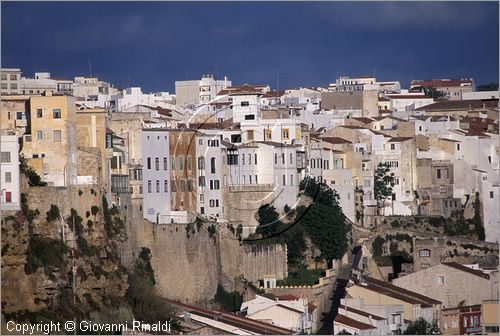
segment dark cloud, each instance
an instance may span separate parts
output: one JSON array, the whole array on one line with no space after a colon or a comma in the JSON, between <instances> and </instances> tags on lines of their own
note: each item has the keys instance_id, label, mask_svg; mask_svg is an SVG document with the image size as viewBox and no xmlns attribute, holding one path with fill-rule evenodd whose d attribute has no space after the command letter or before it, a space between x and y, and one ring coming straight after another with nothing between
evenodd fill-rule
<instances>
[{"instance_id":1,"label":"dark cloud","mask_svg":"<svg viewBox=\"0 0 500 336\"><path fill-rule=\"evenodd\" d=\"M141 85L147 90L156 90L158 81L161 89L173 91L175 80L200 77L205 72L217 73L221 77L226 74L235 82L268 83L274 87L279 76L280 87L326 85L340 75L374 74L382 80L398 79L405 85L412 78L453 77L472 77L479 83L498 81L498 2L223 2L210 3L196 2L16 2L2 2L2 66L19 66L27 76L36 71L50 71L58 76L70 77L89 74L88 62L91 58L93 72L116 85Z\"/></svg>"}]
</instances>

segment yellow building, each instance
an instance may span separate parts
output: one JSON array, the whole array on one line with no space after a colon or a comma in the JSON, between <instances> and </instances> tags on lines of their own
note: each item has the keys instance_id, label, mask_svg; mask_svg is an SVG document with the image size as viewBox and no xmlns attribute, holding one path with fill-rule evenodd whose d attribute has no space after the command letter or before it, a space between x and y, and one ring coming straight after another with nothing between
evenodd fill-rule
<instances>
[{"instance_id":1,"label":"yellow building","mask_svg":"<svg viewBox=\"0 0 500 336\"><path fill-rule=\"evenodd\" d=\"M499 335L499 307L498 300L486 300L481 303L482 324L483 330L483 334L494 334Z\"/></svg>"},{"instance_id":2,"label":"yellow building","mask_svg":"<svg viewBox=\"0 0 500 336\"><path fill-rule=\"evenodd\" d=\"M49 94L45 96L31 96L29 99L29 118L30 122L26 133L23 138L23 146L21 152L31 165L47 183L57 186L65 186L77 184L77 171L76 167L77 161L75 127L76 117L75 98L71 96L52 96Z\"/></svg>"}]
</instances>

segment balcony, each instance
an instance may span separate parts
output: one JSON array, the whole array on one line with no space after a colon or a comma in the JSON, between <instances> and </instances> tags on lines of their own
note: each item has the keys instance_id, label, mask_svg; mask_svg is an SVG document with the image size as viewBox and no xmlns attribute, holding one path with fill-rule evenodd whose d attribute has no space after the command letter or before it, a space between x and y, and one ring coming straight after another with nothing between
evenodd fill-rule
<instances>
[{"instance_id":1,"label":"balcony","mask_svg":"<svg viewBox=\"0 0 500 336\"><path fill-rule=\"evenodd\" d=\"M128 175L111 175L111 192L114 193L128 193L130 192L129 187L129 182Z\"/></svg>"}]
</instances>

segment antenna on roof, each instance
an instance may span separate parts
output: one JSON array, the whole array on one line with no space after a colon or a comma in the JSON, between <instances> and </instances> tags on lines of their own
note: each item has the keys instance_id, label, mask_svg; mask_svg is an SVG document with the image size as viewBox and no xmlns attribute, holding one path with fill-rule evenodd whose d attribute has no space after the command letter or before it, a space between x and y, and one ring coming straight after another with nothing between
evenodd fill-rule
<instances>
[{"instance_id":1,"label":"antenna on roof","mask_svg":"<svg viewBox=\"0 0 500 336\"><path fill-rule=\"evenodd\" d=\"M91 63L91 59L90 58L88 59L89 69L90 77L92 77L92 72Z\"/></svg>"}]
</instances>

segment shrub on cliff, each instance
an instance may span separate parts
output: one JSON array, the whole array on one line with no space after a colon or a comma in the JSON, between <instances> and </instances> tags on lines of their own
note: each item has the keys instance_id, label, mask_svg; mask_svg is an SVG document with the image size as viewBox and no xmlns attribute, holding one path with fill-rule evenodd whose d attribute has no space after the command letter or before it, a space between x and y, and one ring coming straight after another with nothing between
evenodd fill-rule
<instances>
[{"instance_id":1,"label":"shrub on cliff","mask_svg":"<svg viewBox=\"0 0 500 336\"><path fill-rule=\"evenodd\" d=\"M46 212L46 218L47 222L51 222L55 220L59 219L60 213L59 208L56 206L58 205L51 204L50 209L50 210Z\"/></svg>"},{"instance_id":2,"label":"shrub on cliff","mask_svg":"<svg viewBox=\"0 0 500 336\"><path fill-rule=\"evenodd\" d=\"M234 312L239 311L243 302L242 295L235 291L231 292L226 291L222 285L218 285L216 294L214 298L214 302L220 306L224 310L228 312Z\"/></svg>"},{"instance_id":3,"label":"shrub on cliff","mask_svg":"<svg viewBox=\"0 0 500 336\"><path fill-rule=\"evenodd\" d=\"M43 267L47 271L50 267L57 268L61 268L65 261L65 253L69 252L69 248L62 241L49 238L31 237L29 243L26 260L25 269L25 274L33 274L39 267Z\"/></svg>"},{"instance_id":4,"label":"shrub on cliff","mask_svg":"<svg viewBox=\"0 0 500 336\"><path fill-rule=\"evenodd\" d=\"M46 182L42 181L41 177L39 176L33 168L28 165L26 160L22 154L19 158L20 164L19 169L20 167L20 172L25 174L24 175L28 178L28 181L29 185L34 187L39 186L46 186L47 184Z\"/></svg>"}]
</instances>

